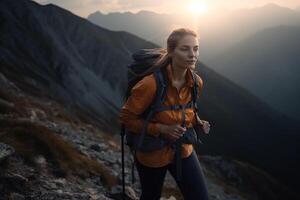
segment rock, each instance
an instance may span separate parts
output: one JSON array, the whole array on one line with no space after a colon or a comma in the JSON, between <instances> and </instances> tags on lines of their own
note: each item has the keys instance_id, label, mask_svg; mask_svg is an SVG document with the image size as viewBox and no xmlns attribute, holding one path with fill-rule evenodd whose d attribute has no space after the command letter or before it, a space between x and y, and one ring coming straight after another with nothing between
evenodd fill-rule
<instances>
[{"instance_id":1,"label":"rock","mask_svg":"<svg viewBox=\"0 0 300 200\"><path fill-rule=\"evenodd\" d=\"M98 144L92 144L90 147L90 149L94 150L99 152L101 149L100 145Z\"/></svg>"},{"instance_id":2,"label":"rock","mask_svg":"<svg viewBox=\"0 0 300 200\"><path fill-rule=\"evenodd\" d=\"M102 194L97 194L99 195L91 195L91 199L94 200L114 200Z\"/></svg>"},{"instance_id":3,"label":"rock","mask_svg":"<svg viewBox=\"0 0 300 200\"><path fill-rule=\"evenodd\" d=\"M123 196L122 190L122 186L118 185L118 186L112 188L109 194L110 197L117 200L122 200L122 194ZM127 186L125 186L125 200L138 200L138 198L135 192L132 188L133 187Z\"/></svg>"},{"instance_id":4,"label":"rock","mask_svg":"<svg viewBox=\"0 0 300 200\"><path fill-rule=\"evenodd\" d=\"M66 179L64 178L59 178L61 179L56 179L52 181L56 184L57 187L63 187L66 183Z\"/></svg>"},{"instance_id":5,"label":"rock","mask_svg":"<svg viewBox=\"0 0 300 200\"><path fill-rule=\"evenodd\" d=\"M10 102L7 101L1 98L0 99L0 106L2 106L10 108L14 108L15 107L14 103Z\"/></svg>"},{"instance_id":6,"label":"rock","mask_svg":"<svg viewBox=\"0 0 300 200\"><path fill-rule=\"evenodd\" d=\"M84 189L87 193L92 194L93 194L93 195L97 193L97 190L94 188L86 188Z\"/></svg>"},{"instance_id":7,"label":"rock","mask_svg":"<svg viewBox=\"0 0 300 200\"><path fill-rule=\"evenodd\" d=\"M103 183L102 184L102 179L100 175L98 175L91 178L91 179L93 183L97 185L97 187L100 187Z\"/></svg>"},{"instance_id":8,"label":"rock","mask_svg":"<svg viewBox=\"0 0 300 200\"><path fill-rule=\"evenodd\" d=\"M40 194L34 195L35 196L31 198L33 199L37 199L50 200L58 200L56 199L65 200L70 200L68 199L77 200L88 200L90 199L90 195L82 193L78 193L64 192L61 190L55 190L57 191L53 191L41 192Z\"/></svg>"},{"instance_id":9,"label":"rock","mask_svg":"<svg viewBox=\"0 0 300 200\"><path fill-rule=\"evenodd\" d=\"M39 155L34 158L35 163L39 165L40 166L45 167L47 164L46 158L42 155Z\"/></svg>"},{"instance_id":10,"label":"rock","mask_svg":"<svg viewBox=\"0 0 300 200\"><path fill-rule=\"evenodd\" d=\"M109 148L107 144L103 143L100 143L98 144L101 149L103 150L107 150Z\"/></svg>"},{"instance_id":11,"label":"rock","mask_svg":"<svg viewBox=\"0 0 300 200\"><path fill-rule=\"evenodd\" d=\"M23 195L16 193L11 193L10 196L10 200L25 200L25 197Z\"/></svg>"},{"instance_id":12,"label":"rock","mask_svg":"<svg viewBox=\"0 0 300 200\"><path fill-rule=\"evenodd\" d=\"M116 171L121 170L120 166L119 165L115 163L115 164L112 165L112 169Z\"/></svg>"},{"instance_id":13,"label":"rock","mask_svg":"<svg viewBox=\"0 0 300 200\"><path fill-rule=\"evenodd\" d=\"M113 147L118 148L118 146L114 141L110 140L109 142L108 140L109 145L111 145Z\"/></svg>"},{"instance_id":14,"label":"rock","mask_svg":"<svg viewBox=\"0 0 300 200\"><path fill-rule=\"evenodd\" d=\"M220 199L219 195L215 194L209 194L210 199L216 199L216 200Z\"/></svg>"},{"instance_id":15,"label":"rock","mask_svg":"<svg viewBox=\"0 0 300 200\"><path fill-rule=\"evenodd\" d=\"M17 93L21 92L20 91L20 90L15 84L10 81L1 73L0 74L0 84L1 88L8 89L10 89L16 92Z\"/></svg>"},{"instance_id":16,"label":"rock","mask_svg":"<svg viewBox=\"0 0 300 200\"><path fill-rule=\"evenodd\" d=\"M138 199L138 198L135 192L132 187L128 186L126 186L125 190L127 195L131 198L134 199Z\"/></svg>"},{"instance_id":17,"label":"rock","mask_svg":"<svg viewBox=\"0 0 300 200\"><path fill-rule=\"evenodd\" d=\"M46 113L42 110L35 108L33 109L31 109L30 112L30 118L32 121L39 120L43 120L47 119L47 117Z\"/></svg>"},{"instance_id":18,"label":"rock","mask_svg":"<svg viewBox=\"0 0 300 200\"><path fill-rule=\"evenodd\" d=\"M28 179L20 175L11 173L0 177L0 184L3 184L6 188L6 190L10 191L14 191L20 193L24 193L28 188Z\"/></svg>"},{"instance_id":19,"label":"rock","mask_svg":"<svg viewBox=\"0 0 300 200\"><path fill-rule=\"evenodd\" d=\"M56 184L51 182L49 183L47 183L48 188L52 190L55 189L57 189L58 188Z\"/></svg>"},{"instance_id":20,"label":"rock","mask_svg":"<svg viewBox=\"0 0 300 200\"><path fill-rule=\"evenodd\" d=\"M160 198L160 200L176 200L176 198L175 197L171 195L169 198L165 198L165 197Z\"/></svg>"},{"instance_id":21,"label":"rock","mask_svg":"<svg viewBox=\"0 0 300 200\"><path fill-rule=\"evenodd\" d=\"M87 131L85 127L80 127L80 129L79 127L80 131L85 132Z\"/></svg>"},{"instance_id":22,"label":"rock","mask_svg":"<svg viewBox=\"0 0 300 200\"><path fill-rule=\"evenodd\" d=\"M5 160L10 156L14 154L15 151L14 148L9 145L0 142L0 163Z\"/></svg>"}]
</instances>

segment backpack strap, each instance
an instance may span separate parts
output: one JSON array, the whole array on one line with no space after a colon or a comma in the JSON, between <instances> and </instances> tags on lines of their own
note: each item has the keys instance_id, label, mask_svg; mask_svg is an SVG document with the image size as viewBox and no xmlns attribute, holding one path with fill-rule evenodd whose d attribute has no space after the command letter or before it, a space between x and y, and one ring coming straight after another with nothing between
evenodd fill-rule
<instances>
[{"instance_id":1,"label":"backpack strap","mask_svg":"<svg viewBox=\"0 0 300 200\"><path fill-rule=\"evenodd\" d=\"M155 78L157 91L154 99L151 105L147 111L143 127L137 143L136 144L134 148L134 152L141 147L142 144L146 133L147 132L147 128L150 121L154 114L154 113L163 111L167 110L171 110L184 109L194 107L195 116L197 116L197 108L198 88L198 84L196 76L194 72L192 72L192 76L194 81L194 85L192 89L192 101L187 104L182 105L162 106L162 103L165 101L167 89L167 79L165 75L162 73L166 73L162 69L158 69L153 72L153 74ZM198 137L199 141L201 140Z\"/></svg>"},{"instance_id":2,"label":"backpack strap","mask_svg":"<svg viewBox=\"0 0 300 200\"><path fill-rule=\"evenodd\" d=\"M198 109L197 105L198 93L199 84L197 80L196 75L194 72L192 72L192 76L194 83L192 91L192 97L193 105L196 111L197 114Z\"/></svg>"},{"instance_id":3,"label":"backpack strap","mask_svg":"<svg viewBox=\"0 0 300 200\"><path fill-rule=\"evenodd\" d=\"M138 148L140 148L144 140L145 134L146 134L148 125L155 112L155 108L160 107L160 106L165 100L167 89L167 80L163 74L164 73L163 69L158 69L153 72L153 73L156 83L156 94L154 99L149 107L145 112L146 117L144 123L141 133L139 136L138 141L133 148L134 149L131 149L133 156L134 162L133 160L131 172L132 174L132 185L135 181L134 174L134 168L136 161L136 153Z\"/></svg>"},{"instance_id":4,"label":"backpack strap","mask_svg":"<svg viewBox=\"0 0 300 200\"><path fill-rule=\"evenodd\" d=\"M138 142L134 148L135 149L134 151L141 147L142 144L146 133L149 122L153 116L153 115L155 112L155 108L159 107L165 100L166 96L167 88L167 81L165 77L164 78L162 69L158 69L153 72L156 82L156 89L157 87L156 95L150 107L147 112L143 128L139 137L139 138Z\"/></svg>"},{"instance_id":5,"label":"backpack strap","mask_svg":"<svg viewBox=\"0 0 300 200\"><path fill-rule=\"evenodd\" d=\"M198 107L197 102L199 91L199 84L197 80L196 75L193 71L192 73L194 82L194 84L192 92L192 99L194 108L194 112L196 119L196 126L198 126L199 125L197 120L197 116L199 119L198 112ZM203 144L203 143L200 139L200 135L199 135L200 133L196 131L197 135L197 139L199 144Z\"/></svg>"},{"instance_id":6,"label":"backpack strap","mask_svg":"<svg viewBox=\"0 0 300 200\"><path fill-rule=\"evenodd\" d=\"M174 159L176 168L176 175L175 179L178 181L181 181L182 179L182 169L181 152L182 144L180 140L178 140L173 144L173 148L175 148L175 155ZM193 71L192 74L192 76L194 83L192 90L192 101L185 105L191 104L189 106L189 107L193 107L193 109L196 119L196 124L197 122L197 118L198 114L197 113L198 109L197 104L198 94L198 90L199 86L197 80L196 75ZM197 141L200 143L202 143L200 139L198 132L197 134ZM185 121L185 117L183 114L183 122ZM177 106L176 104L175 106Z\"/></svg>"},{"instance_id":7,"label":"backpack strap","mask_svg":"<svg viewBox=\"0 0 300 200\"><path fill-rule=\"evenodd\" d=\"M184 104L179 104L168 106L161 106L154 108L154 111L157 112L162 112L168 110L180 110L189 108L193 108L193 101L188 102L190 103Z\"/></svg>"}]
</instances>

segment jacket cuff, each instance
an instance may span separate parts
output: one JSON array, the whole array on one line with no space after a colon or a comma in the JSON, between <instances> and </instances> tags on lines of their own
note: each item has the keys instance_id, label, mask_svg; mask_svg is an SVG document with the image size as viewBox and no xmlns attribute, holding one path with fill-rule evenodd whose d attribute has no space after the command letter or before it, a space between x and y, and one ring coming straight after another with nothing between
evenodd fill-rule
<instances>
[{"instance_id":1,"label":"jacket cuff","mask_svg":"<svg viewBox=\"0 0 300 200\"><path fill-rule=\"evenodd\" d=\"M148 134L153 136L155 137L159 137L160 133L158 128L157 123L149 123L147 128L147 132Z\"/></svg>"}]
</instances>

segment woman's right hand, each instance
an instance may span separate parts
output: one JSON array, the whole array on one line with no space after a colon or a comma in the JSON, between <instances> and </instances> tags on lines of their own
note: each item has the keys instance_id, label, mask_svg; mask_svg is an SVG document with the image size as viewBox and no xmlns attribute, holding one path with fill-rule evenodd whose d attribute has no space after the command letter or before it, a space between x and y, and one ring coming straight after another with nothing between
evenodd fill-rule
<instances>
[{"instance_id":1,"label":"woman's right hand","mask_svg":"<svg viewBox=\"0 0 300 200\"><path fill-rule=\"evenodd\" d=\"M182 136L182 135L186 130L187 129L179 125L172 125L158 124L158 127L161 135L166 139L172 142L174 142Z\"/></svg>"}]
</instances>

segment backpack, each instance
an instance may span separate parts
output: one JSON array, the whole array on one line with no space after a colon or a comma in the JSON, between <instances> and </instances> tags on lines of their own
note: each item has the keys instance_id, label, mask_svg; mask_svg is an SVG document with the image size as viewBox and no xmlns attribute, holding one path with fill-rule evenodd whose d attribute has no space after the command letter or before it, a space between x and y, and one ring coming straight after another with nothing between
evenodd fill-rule
<instances>
[{"instance_id":1,"label":"backpack","mask_svg":"<svg viewBox=\"0 0 300 200\"><path fill-rule=\"evenodd\" d=\"M168 142L160 137L154 137L146 133L147 126L150 121L155 113L160 112L167 110L180 110L188 108L192 108L197 109L198 86L194 72L193 73L193 78L195 82L192 93L192 99L189 103L185 105L181 105L167 106L162 107L162 104L165 100L168 85L166 72L165 69L155 69L144 74L144 76L138 76L148 70L155 62L161 55L166 50L159 48L155 49L142 49L138 51L132 55L134 62L128 66L128 87L126 93L126 99L130 96L130 92L134 85L139 81L145 76L153 73L156 81L157 89L154 99L151 104L141 115L141 116L145 121L141 134L132 133L129 131L125 130L125 137L126 143L134 153L137 149L144 152L150 152L164 147Z\"/></svg>"},{"instance_id":2,"label":"backpack","mask_svg":"<svg viewBox=\"0 0 300 200\"><path fill-rule=\"evenodd\" d=\"M157 87L156 94L150 106L139 116L145 120L143 128L140 134L133 133L127 130L123 124L122 126L121 131L122 159L122 171L124 171L124 166L123 164L124 160L124 138L132 153L135 154L137 150L144 152L150 152L162 148L166 145L171 143L160 136L156 137L152 136L146 133L147 128L148 124L152 118L155 113L160 112L167 110L183 110L189 108L193 108L196 115L197 111L198 83L196 80L196 76L194 72L192 72L194 81L195 83L192 90L192 99L189 103L182 105L162 106L162 103L165 101L168 83L167 75L165 68L159 69L153 69L153 71L149 71L149 69L165 51L164 49L158 48L156 49L142 49L138 51L132 55L133 61L128 67L128 87L126 93L126 100L130 96L130 92L134 85L144 77L153 73L155 78ZM172 144L174 148L181 145L180 142L194 144L198 143L202 143L199 137L199 134L190 128L187 132L190 134L183 134L187 137L182 137L181 140L176 143ZM134 175L134 162L132 168L132 175ZM123 173L123 189L125 184L124 179L124 172ZM134 176L131 177L133 178L132 182L134 182ZM185 118L183 118L183 122L185 122ZM138 76L142 74L144 76ZM182 126L186 126L183 123ZM178 149L176 152L179 153Z\"/></svg>"}]
</instances>

